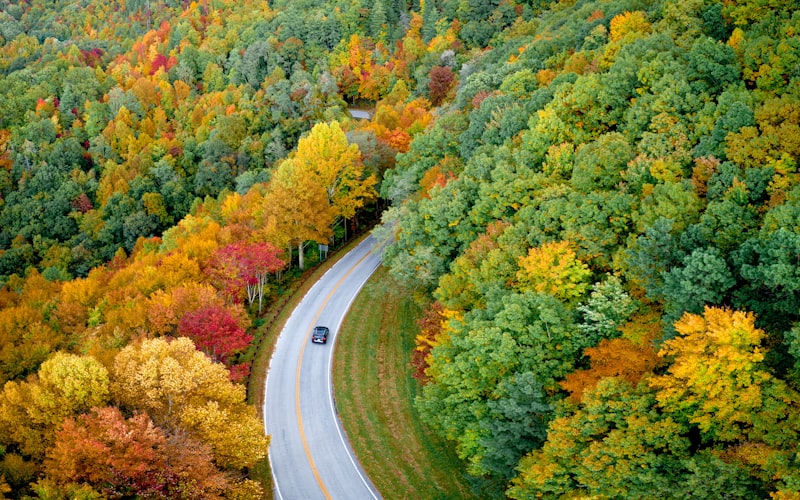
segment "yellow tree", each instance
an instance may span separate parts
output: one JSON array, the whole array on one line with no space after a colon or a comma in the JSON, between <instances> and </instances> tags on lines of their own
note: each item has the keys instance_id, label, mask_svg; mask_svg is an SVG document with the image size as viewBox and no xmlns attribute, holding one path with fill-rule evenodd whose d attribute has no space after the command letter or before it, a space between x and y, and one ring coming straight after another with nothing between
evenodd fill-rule
<instances>
[{"instance_id":1,"label":"yellow tree","mask_svg":"<svg viewBox=\"0 0 800 500\"><path fill-rule=\"evenodd\" d=\"M771 375L763 364L764 352L759 348L765 333L754 326L754 314L717 308L707 307L703 316L686 313L674 326L679 336L666 342L658 355L672 359L672 364L666 374L652 378L650 384L657 392L657 400L666 412L687 420L698 427L704 439L725 442L740 442L746 440L756 440L774 444L796 440L800 431L800 396L779 379Z\"/></svg>"},{"instance_id":2,"label":"yellow tree","mask_svg":"<svg viewBox=\"0 0 800 500\"><path fill-rule=\"evenodd\" d=\"M281 163L271 180L264 198L260 215L262 230L266 239L277 246L291 249L296 245L299 255L299 267L304 270L304 249L306 242L327 243L332 235L331 227L335 219L336 215L323 185L312 175L299 166L295 160L290 158Z\"/></svg>"},{"instance_id":3,"label":"yellow tree","mask_svg":"<svg viewBox=\"0 0 800 500\"><path fill-rule=\"evenodd\" d=\"M109 393L109 379L107 370L92 357L58 353L42 364L36 376L24 382L7 382L0 394L0 445L16 447L21 454L39 460L43 458L46 450L54 441L57 430L65 418L88 412L93 407L106 405Z\"/></svg>"},{"instance_id":4,"label":"yellow tree","mask_svg":"<svg viewBox=\"0 0 800 500\"><path fill-rule=\"evenodd\" d=\"M162 338L150 339L127 346L116 357L112 371L111 393L115 401L124 409L131 411L146 411L157 425L169 430L187 432L193 437L211 446L216 463L223 468L241 469L252 466L266 456L269 439L264 434L264 428L254 409L246 403L244 386L230 382L228 370L197 350L190 339L182 337L170 340Z\"/></svg>"},{"instance_id":5,"label":"yellow tree","mask_svg":"<svg viewBox=\"0 0 800 500\"><path fill-rule=\"evenodd\" d=\"M517 274L518 287L523 291L527 290L549 294L567 303L577 302L585 293L588 288L591 272L588 267L578 259L569 242L563 241L547 243L529 250L528 255L520 258L518 263L520 268Z\"/></svg>"},{"instance_id":6,"label":"yellow tree","mask_svg":"<svg viewBox=\"0 0 800 500\"><path fill-rule=\"evenodd\" d=\"M377 179L372 175L365 178L358 145L348 143L347 139L338 122L334 121L329 124L321 123L314 126L308 136L300 139L294 159L295 168L299 169L298 174L309 176L325 190L330 205L336 218L349 219L353 218L357 209L377 197L374 187Z\"/></svg>"}]
</instances>

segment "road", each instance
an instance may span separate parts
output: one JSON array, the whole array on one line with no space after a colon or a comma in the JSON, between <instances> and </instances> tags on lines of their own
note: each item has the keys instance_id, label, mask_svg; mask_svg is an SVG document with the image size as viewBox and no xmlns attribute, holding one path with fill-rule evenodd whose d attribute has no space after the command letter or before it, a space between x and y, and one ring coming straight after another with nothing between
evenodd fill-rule
<instances>
[{"instance_id":1,"label":"road","mask_svg":"<svg viewBox=\"0 0 800 500\"><path fill-rule=\"evenodd\" d=\"M276 344L267 377L264 410L266 431L271 437L269 455L275 487L275 498L287 500L341 499L354 500L377 500L381 498L360 467L349 445L336 413L331 382L331 369L336 336L347 310L363 285L380 264L380 255L372 251L377 242L370 236L341 259L313 286L290 316ZM327 344L313 344L310 340L311 331L315 325L328 326L331 331Z\"/></svg>"}]
</instances>

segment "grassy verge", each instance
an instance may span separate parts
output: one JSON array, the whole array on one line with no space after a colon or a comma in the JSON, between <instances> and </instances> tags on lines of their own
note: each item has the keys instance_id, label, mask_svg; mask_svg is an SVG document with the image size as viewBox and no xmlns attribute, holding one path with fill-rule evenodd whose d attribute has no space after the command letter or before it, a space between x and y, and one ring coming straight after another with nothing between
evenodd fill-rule
<instances>
[{"instance_id":1,"label":"grassy verge","mask_svg":"<svg viewBox=\"0 0 800 500\"><path fill-rule=\"evenodd\" d=\"M437 499L462 499L479 498L472 493L464 475L464 466L446 444L421 425L412 403L420 388L411 375L410 360L416 329L415 321L421 313L410 297L403 296L385 269L379 268L356 299L338 335L334 360L334 383L337 407L352 446L371 480L386 500L414 498Z\"/></svg>"}]
</instances>

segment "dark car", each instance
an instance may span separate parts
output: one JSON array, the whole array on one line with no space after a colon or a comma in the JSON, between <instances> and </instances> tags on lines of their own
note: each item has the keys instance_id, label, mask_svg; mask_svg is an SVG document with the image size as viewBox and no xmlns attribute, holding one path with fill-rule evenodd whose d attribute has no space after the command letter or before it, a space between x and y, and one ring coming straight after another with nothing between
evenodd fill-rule
<instances>
[{"instance_id":1,"label":"dark car","mask_svg":"<svg viewBox=\"0 0 800 500\"><path fill-rule=\"evenodd\" d=\"M313 331L311 338L312 342L317 343L325 344L327 341L329 330L327 327L321 326L316 326Z\"/></svg>"}]
</instances>

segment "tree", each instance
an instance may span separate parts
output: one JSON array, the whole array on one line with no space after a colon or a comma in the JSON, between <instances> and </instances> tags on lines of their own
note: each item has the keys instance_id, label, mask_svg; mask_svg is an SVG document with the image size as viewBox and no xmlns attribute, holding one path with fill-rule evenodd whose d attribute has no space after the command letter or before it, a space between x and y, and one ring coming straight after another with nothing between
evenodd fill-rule
<instances>
[{"instance_id":1,"label":"tree","mask_svg":"<svg viewBox=\"0 0 800 500\"><path fill-rule=\"evenodd\" d=\"M581 299L588 288L588 279L591 273L587 266L577 258L568 241L544 243L539 247L529 249L528 256L520 257L519 262L519 270L516 277L519 289L551 294L555 297L569 303L575 302Z\"/></svg>"},{"instance_id":2,"label":"tree","mask_svg":"<svg viewBox=\"0 0 800 500\"><path fill-rule=\"evenodd\" d=\"M421 417L443 437L455 441L458 455L468 462L470 474L504 476L503 469L526 451L516 446L508 448L510 442L524 442L533 447L539 440L551 402L550 395L557 390L557 381L574 369L577 356L587 346L575 334L570 311L550 295L526 292L507 295L497 294L485 309L450 318L445 326L448 331L431 350L429 367L426 371L429 381L416 401Z\"/></svg>"},{"instance_id":3,"label":"tree","mask_svg":"<svg viewBox=\"0 0 800 500\"><path fill-rule=\"evenodd\" d=\"M57 434L56 440L45 461L45 476L61 487L76 483L90 486L107 498L127 498L131 496L146 498L164 498L189 497L218 498L230 486L229 479L214 466L210 447L181 434L169 435L154 425L146 413L140 413L128 419L115 407L95 408L91 413L67 419Z\"/></svg>"},{"instance_id":4,"label":"tree","mask_svg":"<svg viewBox=\"0 0 800 500\"><path fill-rule=\"evenodd\" d=\"M13 446L22 454L40 461L54 441L57 430L65 418L87 412L93 407L105 405L109 397L109 376L107 370L92 357L61 353L57 353L42 364L36 376L29 381L6 383L0 396L0 442L7 446Z\"/></svg>"},{"instance_id":5,"label":"tree","mask_svg":"<svg viewBox=\"0 0 800 500\"><path fill-rule=\"evenodd\" d=\"M387 20L386 9L383 0L378 0L373 3L373 6L370 12L369 23L369 29L371 37L375 40L386 40L387 36Z\"/></svg>"},{"instance_id":6,"label":"tree","mask_svg":"<svg viewBox=\"0 0 800 500\"><path fill-rule=\"evenodd\" d=\"M246 348L254 338L245 332L226 308L221 306L211 306L188 312L181 317L178 323L177 330L178 335L191 338L199 350L208 354L211 359L229 365L232 356Z\"/></svg>"},{"instance_id":7,"label":"tree","mask_svg":"<svg viewBox=\"0 0 800 500\"><path fill-rule=\"evenodd\" d=\"M684 312L699 314L706 305L721 305L729 289L735 285L735 281L725 261L716 248L710 247L695 250L683 260L683 266L672 269L664 274L665 322L672 323L682 316Z\"/></svg>"},{"instance_id":8,"label":"tree","mask_svg":"<svg viewBox=\"0 0 800 500\"><path fill-rule=\"evenodd\" d=\"M571 399L575 402L579 402L587 392L592 390L605 378L614 377L636 386L646 374L650 373L657 364L658 358L650 344L651 340L647 338L642 342L635 342L627 338L602 339L598 345L586 349L585 354L590 360L590 369L577 370L567 375L559 385L570 393Z\"/></svg>"},{"instance_id":9,"label":"tree","mask_svg":"<svg viewBox=\"0 0 800 500\"><path fill-rule=\"evenodd\" d=\"M770 374L763 364L764 353L759 346L765 334L754 326L755 318L751 313L706 307L703 316L687 313L674 325L679 336L666 342L659 355L673 360L666 374L651 378L650 385L655 389L659 406L675 419L697 427L703 441L733 443L748 440L764 441L772 446L783 446L800 433L800 396L783 382Z\"/></svg>"},{"instance_id":10,"label":"tree","mask_svg":"<svg viewBox=\"0 0 800 500\"><path fill-rule=\"evenodd\" d=\"M595 141L587 143L578 148L575 153L571 182L575 189L583 193L588 193L596 190L611 189L621 182L620 174L634 157L633 150L623 135L619 133L613 132L602 135Z\"/></svg>"},{"instance_id":11,"label":"tree","mask_svg":"<svg viewBox=\"0 0 800 500\"><path fill-rule=\"evenodd\" d=\"M629 318L636 308L636 304L623 289L620 281L616 276L610 275L603 281L595 284L589 297L584 305L578 306L578 310L583 316L583 321L578 327L582 333L592 339L588 342L593 345L603 339L611 338L618 335L618 327Z\"/></svg>"},{"instance_id":12,"label":"tree","mask_svg":"<svg viewBox=\"0 0 800 500\"><path fill-rule=\"evenodd\" d=\"M436 36L436 25L439 15L436 6L437 0L426 0L424 4L422 15L422 27L421 32L423 41L427 44Z\"/></svg>"},{"instance_id":13,"label":"tree","mask_svg":"<svg viewBox=\"0 0 800 500\"><path fill-rule=\"evenodd\" d=\"M218 249L212 257L209 271L215 279L222 283L225 292L236 298L243 288L251 305L257 297L259 302L259 312L261 312L262 304L265 288L270 274L279 272L287 263L278 257L281 251L273 244L266 242L259 243L233 243Z\"/></svg>"},{"instance_id":14,"label":"tree","mask_svg":"<svg viewBox=\"0 0 800 500\"><path fill-rule=\"evenodd\" d=\"M487 289L500 283L504 286L509 281L513 279L517 269L517 262L516 247L512 250L500 245L499 240L510 225L505 222L498 221L487 226L484 234L479 235L453 262L448 273L442 276L439 281L439 286L434 292L434 296L446 307L454 310L465 311L485 307Z\"/></svg>"},{"instance_id":15,"label":"tree","mask_svg":"<svg viewBox=\"0 0 800 500\"><path fill-rule=\"evenodd\" d=\"M583 402L577 406L566 404L557 408L558 416L549 424L547 441L540 450L535 450L520 461L519 476L514 479L507 493L509 497L522 500L542 497L587 496L627 498L662 497L692 497L713 499L730 495L737 498L749 497L759 487L744 467L726 463L713 453L700 452L692 457L690 440L686 437L687 427L658 411L654 394L643 383L635 387L617 378L606 378L584 396Z\"/></svg>"},{"instance_id":16,"label":"tree","mask_svg":"<svg viewBox=\"0 0 800 500\"><path fill-rule=\"evenodd\" d=\"M254 409L246 404L244 387L230 382L227 370L197 350L190 339L183 337L171 340L161 338L146 340L126 346L115 358L112 373L111 394L122 409L130 411L146 411L158 426L170 432L186 431L195 439L211 446L215 461L219 467L237 469L250 467L266 456L269 439L264 434L264 428Z\"/></svg>"},{"instance_id":17,"label":"tree","mask_svg":"<svg viewBox=\"0 0 800 500\"><path fill-rule=\"evenodd\" d=\"M429 365L431 349L442 342L446 338L447 332L444 326L447 313L440 302L436 301L429 304L425 310L422 317L418 319L417 324L419 332L415 338L415 349L412 355L412 359L411 363L414 368L413 376L423 384L427 382L427 377L425 373Z\"/></svg>"},{"instance_id":18,"label":"tree","mask_svg":"<svg viewBox=\"0 0 800 500\"><path fill-rule=\"evenodd\" d=\"M744 280L744 285L733 293L737 306L756 312L760 321L777 331L784 331L793 322L797 320L800 313L797 306L800 301L800 263L798 259L800 255L800 233L782 227L773 232L764 231L757 237L746 240L734 254L735 265Z\"/></svg>"},{"instance_id":19,"label":"tree","mask_svg":"<svg viewBox=\"0 0 800 500\"><path fill-rule=\"evenodd\" d=\"M439 106L447 96L454 84L455 76L450 68L446 66L435 66L430 70L428 84L428 89L432 105Z\"/></svg>"},{"instance_id":20,"label":"tree","mask_svg":"<svg viewBox=\"0 0 800 500\"><path fill-rule=\"evenodd\" d=\"M354 217L356 210L377 196L374 189L376 179L374 175L364 176L361 154L356 144L349 144L338 122L334 121L330 123L319 123L313 127L308 136L300 139L294 159L296 164L305 175L309 175L325 189L330 204L336 217L340 217L346 220Z\"/></svg>"},{"instance_id":21,"label":"tree","mask_svg":"<svg viewBox=\"0 0 800 500\"><path fill-rule=\"evenodd\" d=\"M269 184L260 213L262 230L267 240L279 246L298 247L299 268L304 270L304 248L308 240L327 244L332 234L331 226L336 216L333 208L330 204L327 192L323 186L315 181L313 177L299 167L293 159L287 159L280 164Z\"/></svg>"}]
</instances>

